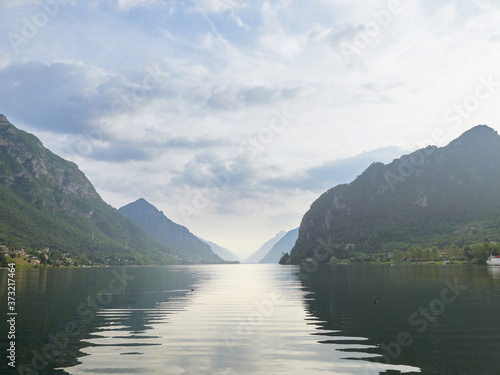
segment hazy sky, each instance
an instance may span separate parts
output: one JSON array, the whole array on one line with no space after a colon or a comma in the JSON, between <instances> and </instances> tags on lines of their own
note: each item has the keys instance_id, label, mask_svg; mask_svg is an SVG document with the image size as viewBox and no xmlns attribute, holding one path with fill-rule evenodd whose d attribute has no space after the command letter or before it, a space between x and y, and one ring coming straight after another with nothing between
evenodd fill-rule
<instances>
[{"instance_id":1,"label":"hazy sky","mask_svg":"<svg viewBox=\"0 0 500 375\"><path fill-rule=\"evenodd\" d=\"M373 161L387 162L411 150L431 144L442 146L476 124L485 124L500 130L500 3L493 1L403 1L293 0L264 1L209 0L177 1L148 0L58 1L2 0L0 4L0 112L19 128L35 133L51 151L77 163L107 202L117 208L143 197L200 237L217 243L244 257L280 231L298 227L303 214L321 193L339 183L350 182Z\"/></svg>"}]
</instances>

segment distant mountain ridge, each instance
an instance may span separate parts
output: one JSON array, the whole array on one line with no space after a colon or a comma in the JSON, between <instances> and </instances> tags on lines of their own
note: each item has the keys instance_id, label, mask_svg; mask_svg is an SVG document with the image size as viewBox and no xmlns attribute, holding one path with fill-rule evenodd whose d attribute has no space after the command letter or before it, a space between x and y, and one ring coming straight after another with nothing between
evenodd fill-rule
<instances>
[{"instance_id":1,"label":"distant mountain ridge","mask_svg":"<svg viewBox=\"0 0 500 375\"><path fill-rule=\"evenodd\" d=\"M297 241L291 253L291 262L298 264L305 258L314 257L326 243L338 257L346 257L348 253L357 251L368 253L375 250L390 251L394 249L402 249L414 244L426 246L467 243L474 235L475 241L500 241L499 227L500 223L500 136L492 129L483 124L471 129L444 147L430 146L399 158L388 164L374 163L349 184L341 184L322 194L313 204L302 220ZM474 227L481 223L475 234L464 233L461 228Z\"/></svg>"},{"instance_id":2,"label":"distant mountain ridge","mask_svg":"<svg viewBox=\"0 0 500 375\"><path fill-rule=\"evenodd\" d=\"M247 258L246 263L259 263L267 254L271 249L286 233L285 231L280 231L280 232L276 234L273 238L265 242L257 251Z\"/></svg>"},{"instance_id":3,"label":"distant mountain ridge","mask_svg":"<svg viewBox=\"0 0 500 375\"><path fill-rule=\"evenodd\" d=\"M274 245L266 255L259 263L278 263L280 259L284 253L290 253L296 242L298 235L299 228L296 228L287 232L278 242L274 244Z\"/></svg>"},{"instance_id":4,"label":"distant mountain ridge","mask_svg":"<svg viewBox=\"0 0 500 375\"><path fill-rule=\"evenodd\" d=\"M120 208L118 211L140 227L159 243L171 249L183 258L193 262L208 263L220 263L224 260L214 253L209 245L191 233L187 228L176 223L169 219L153 205L142 198L136 201Z\"/></svg>"},{"instance_id":5,"label":"distant mountain ridge","mask_svg":"<svg viewBox=\"0 0 500 375\"><path fill-rule=\"evenodd\" d=\"M227 261L236 262L241 262L241 260L237 255L233 253L229 250L213 242L200 238L203 241L208 244L211 248L213 252L223 259Z\"/></svg>"},{"instance_id":6,"label":"distant mountain ridge","mask_svg":"<svg viewBox=\"0 0 500 375\"><path fill-rule=\"evenodd\" d=\"M83 256L94 263L113 264L123 264L127 262L138 264L163 263L176 263L184 261L170 249L157 243L142 230L103 201L90 182L76 164L61 158L44 147L40 140L33 135L18 129L8 121L5 116L0 115L0 240L12 247L21 247L39 249L47 247L69 253L74 257Z\"/></svg>"}]
</instances>

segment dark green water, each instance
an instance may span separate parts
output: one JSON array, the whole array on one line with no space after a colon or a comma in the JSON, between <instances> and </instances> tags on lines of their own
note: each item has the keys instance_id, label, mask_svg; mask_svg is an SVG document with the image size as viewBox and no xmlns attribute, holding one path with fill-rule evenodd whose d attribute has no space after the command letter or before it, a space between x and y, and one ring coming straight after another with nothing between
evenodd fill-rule
<instances>
[{"instance_id":1,"label":"dark green water","mask_svg":"<svg viewBox=\"0 0 500 375\"><path fill-rule=\"evenodd\" d=\"M89 269L17 270L16 278L16 370L11 373L42 374L340 374L418 373L431 374L496 374L500 355L500 273L487 267L471 266L324 266L301 277L297 267L272 265L208 265L198 266L144 267ZM3 354L7 352L7 271L0 270L1 331L0 341ZM6 355L2 355L0 372L10 373Z\"/></svg>"}]
</instances>

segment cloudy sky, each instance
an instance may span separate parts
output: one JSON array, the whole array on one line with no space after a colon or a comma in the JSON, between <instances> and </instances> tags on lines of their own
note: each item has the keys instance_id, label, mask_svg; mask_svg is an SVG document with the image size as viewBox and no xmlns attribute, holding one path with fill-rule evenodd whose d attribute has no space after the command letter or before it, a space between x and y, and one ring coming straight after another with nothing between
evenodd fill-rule
<instances>
[{"instance_id":1,"label":"cloudy sky","mask_svg":"<svg viewBox=\"0 0 500 375\"><path fill-rule=\"evenodd\" d=\"M492 0L444 1L252 0L89 0L1 0L0 5L0 112L19 128L36 134L50 150L77 163L107 202L117 208L142 197L199 236L226 247L245 257L281 230L297 228L304 213L322 192L340 183L349 182L374 161L388 162L404 153L432 144L442 146L476 124L485 124L500 130L500 4Z\"/></svg>"}]
</instances>

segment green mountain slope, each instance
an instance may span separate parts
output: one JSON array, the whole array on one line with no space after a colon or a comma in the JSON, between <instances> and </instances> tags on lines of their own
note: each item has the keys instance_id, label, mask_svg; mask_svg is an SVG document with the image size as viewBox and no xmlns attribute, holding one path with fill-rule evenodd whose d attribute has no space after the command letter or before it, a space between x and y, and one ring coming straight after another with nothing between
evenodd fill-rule
<instances>
[{"instance_id":1,"label":"green mountain slope","mask_svg":"<svg viewBox=\"0 0 500 375\"><path fill-rule=\"evenodd\" d=\"M0 241L14 247L24 247L28 249L40 249L46 247L69 253L72 257L83 256L95 263L121 264L132 262L136 264L166 263L175 263L181 260L172 250L155 242L142 230L103 201L90 182L74 163L65 160L47 150L35 136L14 127L4 116L0 114Z\"/></svg>"},{"instance_id":2,"label":"green mountain slope","mask_svg":"<svg viewBox=\"0 0 500 375\"><path fill-rule=\"evenodd\" d=\"M220 263L225 262L219 256L214 253L209 245L198 238L194 235L185 227L175 223L169 219L153 205L142 198L121 208L118 211L130 219L154 238L157 242L166 246L172 249L182 257L190 261L200 263Z\"/></svg>"},{"instance_id":3,"label":"green mountain slope","mask_svg":"<svg viewBox=\"0 0 500 375\"><path fill-rule=\"evenodd\" d=\"M311 206L310 210L303 217L299 231L299 236L291 254L291 263L299 263L306 258L313 257L326 246L338 257L346 258L354 252L372 253L378 251L404 250L413 245L442 247L455 244L459 246L486 241L500 241L500 136L491 128L481 125L468 131L445 147L439 148L431 146L404 156L387 165L375 162L351 183L339 185L322 194Z\"/></svg>"}]
</instances>

